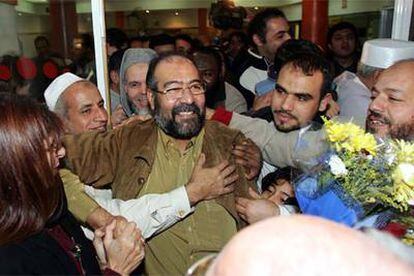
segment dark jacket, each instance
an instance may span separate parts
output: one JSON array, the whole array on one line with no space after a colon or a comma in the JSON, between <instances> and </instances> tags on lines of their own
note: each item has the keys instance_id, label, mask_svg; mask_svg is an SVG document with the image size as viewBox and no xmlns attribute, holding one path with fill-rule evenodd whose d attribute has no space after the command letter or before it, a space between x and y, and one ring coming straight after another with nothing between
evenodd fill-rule
<instances>
[{"instance_id":1,"label":"dark jacket","mask_svg":"<svg viewBox=\"0 0 414 276\"><path fill-rule=\"evenodd\" d=\"M79 275L79 271L77 270L76 263L54 238L48 232L46 228L38 234L33 235L22 241L0 246L0 275ZM66 211L59 221L53 226L60 225L63 229L81 248L81 254L80 252L82 266L86 275L94 275L101 274L95 255L95 251L92 244L84 235L79 225L71 214Z\"/></svg>"}]
</instances>

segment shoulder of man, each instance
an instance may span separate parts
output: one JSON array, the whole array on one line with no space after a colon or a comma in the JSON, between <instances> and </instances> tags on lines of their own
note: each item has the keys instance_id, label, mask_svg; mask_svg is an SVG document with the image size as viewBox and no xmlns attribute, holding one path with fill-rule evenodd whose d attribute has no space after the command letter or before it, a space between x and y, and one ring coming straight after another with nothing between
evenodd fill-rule
<instances>
[{"instance_id":1,"label":"shoulder of man","mask_svg":"<svg viewBox=\"0 0 414 276\"><path fill-rule=\"evenodd\" d=\"M207 135L214 135L214 139L219 143L229 143L233 141L237 138L243 136L243 134L238 130L230 128L224 124L219 122L210 120L206 120L205 129Z\"/></svg>"},{"instance_id":2,"label":"shoulder of man","mask_svg":"<svg viewBox=\"0 0 414 276\"><path fill-rule=\"evenodd\" d=\"M133 135L136 135L137 133L144 134L144 133L152 131L155 127L155 123L154 119L148 119L150 120L142 121L133 121L125 125L120 127L113 130L116 136L125 137Z\"/></svg>"}]
</instances>

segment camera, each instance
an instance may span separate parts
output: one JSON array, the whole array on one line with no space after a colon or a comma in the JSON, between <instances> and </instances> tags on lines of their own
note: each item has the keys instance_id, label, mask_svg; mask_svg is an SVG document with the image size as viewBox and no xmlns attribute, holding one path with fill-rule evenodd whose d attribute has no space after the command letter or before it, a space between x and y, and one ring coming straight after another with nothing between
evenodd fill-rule
<instances>
[{"instance_id":1,"label":"camera","mask_svg":"<svg viewBox=\"0 0 414 276\"><path fill-rule=\"evenodd\" d=\"M209 16L210 20L215 28L219 29L226 30L230 28L241 29L243 24L243 20L246 16L246 10L242 7L235 7L233 1L225 0L220 0L216 3L212 3Z\"/></svg>"}]
</instances>

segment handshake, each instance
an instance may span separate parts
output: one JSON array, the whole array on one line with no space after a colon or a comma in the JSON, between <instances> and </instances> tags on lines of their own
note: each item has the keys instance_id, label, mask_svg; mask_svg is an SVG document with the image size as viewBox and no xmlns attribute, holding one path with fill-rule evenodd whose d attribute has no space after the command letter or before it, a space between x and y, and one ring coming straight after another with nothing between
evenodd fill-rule
<instances>
[{"instance_id":1,"label":"handshake","mask_svg":"<svg viewBox=\"0 0 414 276\"><path fill-rule=\"evenodd\" d=\"M129 222L124 218L120 216L116 216L109 224L96 230L93 242L102 271L109 269L123 275L128 275L137 268L142 261L145 255L144 250L145 242L141 235L141 231L139 230L134 222Z\"/></svg>"}]
</instances>

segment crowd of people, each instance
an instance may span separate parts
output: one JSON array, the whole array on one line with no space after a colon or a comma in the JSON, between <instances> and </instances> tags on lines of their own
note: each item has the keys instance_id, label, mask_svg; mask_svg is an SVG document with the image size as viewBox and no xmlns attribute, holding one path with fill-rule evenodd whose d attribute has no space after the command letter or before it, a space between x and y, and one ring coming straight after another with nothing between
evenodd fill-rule
<instances>
[{"instance_id":1,"label":"crowd of people","mask_svg":"<svg viewBox=\"0 0 414 276\"><path fill-rule=\"evenodd\" d=\"M105 109L104 100L94 82L96 78L90 38L85 35L79 41L75 57L70 63L50 51L47 39L41 36L34 41L39 56L31 60L4 56L0 66L8 69L1 74L0 118L0 202L0 274L83 274L212 275L305 275L330 275L334 272L343 275L409 275L414 273L414 251L387 234L349 229L331 222L301 215L292 182L301 174L297 159L308 160L322 153L318 143L323 132L323 120L335 118L358 123L377 136L410 141L414 139L414 72L414 42L385 39L368 40L360 47L357 29L351 23L341 22L331 27L327 34L327 45L318 45L305 39L292 39L287 18L279 9L270 8L261 11L250 21L246 32L236 30L223 39L219 45L206 45L186 34L127 37L120 29L107 29L108 76L110 91L110 111ZM296 141L306 133L312 147L300 150ZM385 245L376 240L390 239Z\"/></svg>"}]
</instances>

